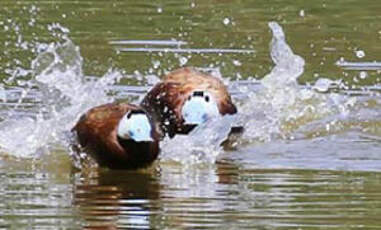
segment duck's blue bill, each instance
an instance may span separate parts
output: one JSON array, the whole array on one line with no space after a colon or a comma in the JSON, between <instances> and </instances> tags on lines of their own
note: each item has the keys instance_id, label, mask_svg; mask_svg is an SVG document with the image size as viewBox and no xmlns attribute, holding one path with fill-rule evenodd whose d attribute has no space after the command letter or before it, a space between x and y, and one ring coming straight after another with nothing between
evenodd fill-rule
<instances>
[{"instance_id":1,"label":"duck's blue bill","mask_svg":"<svg viewBox=\"0 0 381 230\"><path fill-rule=\"evenodd\" d=\"M121 125L119 125L118 134L120 136L127 139L128 138L132 139L137 142L149 141L153 141L151 134L152 129L148 117L144 114L134 114L129 118L123 118Z\"/></svg>"},{"instance_id":2,"label":"duck's blue bill","mask_svg":"<svg viewBox=\"0 0 381 230\"><path fill-rule=\"evenodd\" d=\"M182 114L184 119L184 123L190 125L196 125L201 124L207 121L209 118L207 107L207 105L203 99L202 97L196 98L196 97L189 101L188 102L187 100L182 109Z\"/></svg>"}]
</instances>

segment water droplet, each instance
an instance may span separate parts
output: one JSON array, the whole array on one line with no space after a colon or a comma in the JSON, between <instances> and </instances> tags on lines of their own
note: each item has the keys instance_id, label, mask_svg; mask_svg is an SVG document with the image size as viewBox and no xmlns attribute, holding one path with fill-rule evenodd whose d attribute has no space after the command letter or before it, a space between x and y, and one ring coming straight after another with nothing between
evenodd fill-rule
<instances>
[{"instance_id":1,"label":"water droplet","mask_svg":"<svg viewBox=\"0 0 381 230\"><path fill-rule=\"evenodd\" d=\"M159 82L160 82L160 78L155 75L148 75L146 76L147 82L149 85L153 85Z\"/></svg>"},{"instance_id":2,"label":"water droplet","mask_svg":"<svg viewBox=\"0 0 381 230\"><path fill-rule=\"evenodd\" d=\"M299 14L301 17L305 17L305 11L304 10L300 10Z\"/></svg>"},{"instance_id":3,"label":"water droplet","mask_svg":"<svg viewBox=\"0 0 381 230\"><path fill-rule=\"evenodd\" d=\"M358 58L362 58L365 57L365 52L362 50L359 50L355 51L356 55Z\"/></svg>"},{"instance_id":4,"label":"water droplet","mask_svg":"<svg viewBox=\"0 0 381 230\"><path fill-rule=\"evenodd\" d=\"M153 62L152 60L153 67L154 69L158 69L161 63L159 62L161 61L155 60Z\"/></svg>"},{"instance_id":5,"label":"water droplet","mask_svg":"<svg viewBox=\"0 0 381 230\"><path fill-rule=\"evenodd\" d=\"M233 65L237 66L241 66L243 64L241 62L237 60L233 60Z\"/></svg>"},{"instance_id":6,"label":"water droplet","mask_svg":"<svg viewBox=\"0 0 381 230\"><path fill-rule=\"evenodd\" d=\"M364 79L367 78L368 74L366 71L361 71L359 74L360 79Z\"/></svg>"},{"instance_id":7,"label":"water droplet","mask_svg":"<svg viewBox=\"0 0 381 230\"><path fill-rule=\"evenodd\" d=\"M230 23L230 19L228 18L224 18L223 20L223 24L226 25L228 25Z\"/></svg>"},{"instance_id":8,"label":"water droplet","mask_svg":"<svg viewBox=\"0 0 381 230\"><path fill-rule=\"evenodd\" d=\"M319 78L315 83L312 88L317 91L320 92L327 92L330 88L333 84L334 86L335 81L329 80L331 79L323 78Z\"/></svg>"},{"instance_id":9,"label":"water droplet","mask_svg":"<svg viewBox=\"0 0 381 230\"><path fill-rule=\"evenodd\" d=\"M188 61L188 58L184 57L179 57L180 66L184 66Z\"/></svg>"}]
</instances>

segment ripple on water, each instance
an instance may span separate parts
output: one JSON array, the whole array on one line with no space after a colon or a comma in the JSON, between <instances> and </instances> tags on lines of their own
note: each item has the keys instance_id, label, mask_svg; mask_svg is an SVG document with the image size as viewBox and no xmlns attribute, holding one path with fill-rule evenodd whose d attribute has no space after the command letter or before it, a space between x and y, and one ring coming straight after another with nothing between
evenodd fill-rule
<instances>
[{"instance_id":1,"label":"ripple on water","mask_svg":"<svg viewBox=\"0 0 381 230\"><path fill-rule=\"evenodd\" d=\"M262 170L245 168L229 163L215 164L215 167L184 169L180 167L166 167L158 174L154 174L138 172L117 172L118 177L113 176L116 171L99 171L89 178L85 177L77 182L74 200L89 228L97 226L107 227L153 229L174 229L201 228L205 229L228 228L250 229L255 228L284 228L297 227L307 229L323 228L327 229L367 227L372 228L380 224L378 207L381 208L379 185L380 174L373 173L303 170Z\"/></svg>"},{"instance_id":2,"label":"ripple on water","mask_svg":"<svg viewBox=\"0 0 381 230\"><path fill-rule=\"evenodd\" d=\"M75 210L72 206L72 184L52 178L51 174L32 172L25 172L19 171L17 172L9 172L3 173L0 192L1 213L0 222L0 227L4 227L8 229L30 229L34 228L45 229L56 229L57 226L69 226L78 228L82 224L76 217Z\"/></svg>"}]
</instances>

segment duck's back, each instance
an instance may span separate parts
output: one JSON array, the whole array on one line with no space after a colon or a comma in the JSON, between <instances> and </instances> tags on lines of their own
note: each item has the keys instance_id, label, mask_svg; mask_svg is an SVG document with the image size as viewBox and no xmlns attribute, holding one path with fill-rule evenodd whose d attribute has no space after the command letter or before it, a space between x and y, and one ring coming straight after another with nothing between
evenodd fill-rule
<instances>
[{"instance_id":1,"label":"duck's back","mask_svg":"<svg viewBox=\"0 0 381 230\"><path fill-rule=\"evenodd\" d=\"M174 83L180 85L184 89L189 89L196 90L194 89L203 90L208 90L223 97L228 94L227 90L225 86L221 81L221 80L205 73L200 72L195 69L190 67L185 67L187 68L182 68L174 71L166 75L163 80L164 83Z\"/></svg>"},{"instance_id":2,"label":"duck's back","mask_svg":"<svg viewBox=\"0 0 381 230\"><path fill-rule=\"evenodd\" d=\"M136 108L135 106L125 103L120 104L105 104L91 109L81 117L73 129L77 135L79 144L82 146L83 150L91 155L102 166L112 167L120 163L129 161L129 156L118 141L117 134L117 127L120 120L126 112L132 108Z\"/></svg>"},{"instance_id":3,"label":"duck's back","mask_svg":"<svg viewBox=\"0 0 381 230\"><path fill-rule=\"evenodd\" d=\"M130 105L126 104L118 104L118 105L110 103L96 107L91 109L80 118L78 122L74 127L73 130L77 132L78 138L81 145L86 146L91 142L96 139L99 143L112 142L116 139L116 128L119 121L122 117L129 109Z\"/></svg>"}]
</instances>

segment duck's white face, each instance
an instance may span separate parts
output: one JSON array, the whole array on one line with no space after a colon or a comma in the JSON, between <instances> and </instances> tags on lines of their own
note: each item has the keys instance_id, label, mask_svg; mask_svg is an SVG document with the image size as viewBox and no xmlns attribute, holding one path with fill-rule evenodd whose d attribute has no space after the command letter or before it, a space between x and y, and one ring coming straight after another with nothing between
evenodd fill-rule
<instances>
[{"instance_id":1,"label":"duck's white face","mask_svg":"<svg viewBox=\"0 0 381 230\"><path fill-rule=\"evenodd\" d=\"M121 138L126 139L131 139L137 142L152 141L154 140L151 136L152 127L150 122L146 114L143 112L133 113L135 112L129 112L120 120L117 131L117 135Z\"/></svg>"},{"instance_id":2,"label":"duck's white face","mask_svg":"<svg viewBox=\"0 0 381 230\"><path fill-rule=\"evenodd\" d=\"M201 124L214 117L220 116L220 115L217 103L213 95L206 91L194 91L184 104L182 108L182 114L184 121L185 125L196 125Z\"/></svg>"}]
</instances>

